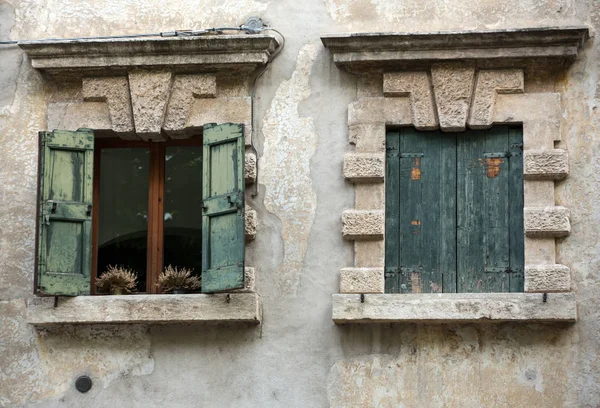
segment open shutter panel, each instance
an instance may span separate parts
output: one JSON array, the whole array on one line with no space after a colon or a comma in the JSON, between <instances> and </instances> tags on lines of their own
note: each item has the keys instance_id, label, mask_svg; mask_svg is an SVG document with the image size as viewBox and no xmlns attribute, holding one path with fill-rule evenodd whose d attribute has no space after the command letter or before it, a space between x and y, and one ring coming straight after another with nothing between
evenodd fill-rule
<instances>
[{"instance_id":1,"label":"open shutter panel","mask_svg":"<svg viewBox=\"0 0 600 408\"><path fill-rule=\"evenodd\" d=\"M93 185L93 160L94 136L92 130L66 131L56 130L52 132L40 132L38 211L36 288L38 294L72 296L90 294L91 256L91 237Z\"/></svg>"},{"instance_id":2,"label":"open shutter panel","mask_svg":"<svg viewBox=\"0 0 600 408\"><path fill-rule=\"evenodd\" d=\"M244 148L243 125L238 124L204 125L203 138L203 199L202 208L203 214L202 225L202 293L220 292L242 288L244 283Z\"/></svg>"}]
</instances>

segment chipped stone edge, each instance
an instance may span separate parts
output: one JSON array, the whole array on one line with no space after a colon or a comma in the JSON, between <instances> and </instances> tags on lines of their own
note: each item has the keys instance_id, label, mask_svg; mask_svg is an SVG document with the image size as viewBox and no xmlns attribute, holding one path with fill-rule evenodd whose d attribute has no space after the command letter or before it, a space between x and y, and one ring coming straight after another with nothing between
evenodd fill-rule
<instances>
[{"instance_id":1,"label":"chipped stone edge","mask_svg":"<svg viewBox=\"0 0 600 408\"><path fill-rule=\"evenodd\" d=\"M255 293L231 293L227 299L228 294L143 295L105 296L81 296L69 298L60 298L56 307L54 307L54 298L34 298L27 301L27 322L35 326L46 326L60 324L157 324L180 323L242 323L257 324L261 322L260 305L260 297Z\"/></svg>"},{"instance_id":2,"label":"chipped stone edge","mask_svg":"<svg viewBox=\"0 0 600 408\"><path fill-rule=\"evenodd\" d=\"M533 293L569 292L571 289L571 281L570 268L564 265L557 264L555 265L530 265L526 267L525 280L525 292Z\"/></svg>"},{"instance_id":3,"label":"chipped stone edge","mask_svg":"<svg viewBox=\"0 0 600 408\"><path fill-rule=\"evenodd\" d=\"M540 208L532 207L524 207L524 215L525 235L531 237L564 237L569 235L571 229L570 222L570 212L567 208L559 206L545 207Z\"/></svg>"},{"instance_id":4,"label":"chipped stone edge","mask_svg":"<svg viewBox=\"0 0 600 408\"><path fill-rule=\"evenodd\" d=\"M495 323L511 321L528 322L576 322L577 314L575 293L566 293L548 294L545 303L542 294L524 293L462 293L458 294L365 294L362 302L359 294L332 294L333 309L332 317L335 324L358 323L409 323L413 322L436 323L469 322L474 323Z\"/></svg>"}]
</instances>

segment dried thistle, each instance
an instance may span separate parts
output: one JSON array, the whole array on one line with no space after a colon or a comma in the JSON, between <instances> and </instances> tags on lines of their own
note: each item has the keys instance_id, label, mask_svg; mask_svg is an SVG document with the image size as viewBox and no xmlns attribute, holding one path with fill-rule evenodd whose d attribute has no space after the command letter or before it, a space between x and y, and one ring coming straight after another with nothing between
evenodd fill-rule
<instances>
[{"instance_id":1,"label":"dried thistle","mask_svg":"<svg viewBox=\"0 0 600 408\"><path fill-rule=\"evenodd\" d=\"M191 275L193 269L173 267L172 265L168 265L158 278L156 285L162 292L167 293L171 292L176 289L193 290L198 290L201 286L201 281L199 277Z\"/></svg>"},{"instance_id":2,"label":"dried thistle","mask_svg":"<svg viewBox=\"0 0 600 408\"><path fill-rule=\"evenodd\" d=\"M131 269L121 266L115 266L109 265L107 269L96 281L96 285L100 293L110 293L122 291L126 293L134 292L136 290L137 282L137 274Z\"/></svg>"}]
</instances>

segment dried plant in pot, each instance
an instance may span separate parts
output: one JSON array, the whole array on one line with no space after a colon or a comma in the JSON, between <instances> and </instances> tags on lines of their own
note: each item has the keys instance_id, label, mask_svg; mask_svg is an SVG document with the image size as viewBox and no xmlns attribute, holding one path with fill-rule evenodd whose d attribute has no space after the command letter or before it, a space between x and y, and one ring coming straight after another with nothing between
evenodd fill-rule
<instances>
[{"instance_id":1,"label":"dried plant in pot","mask_svg":"<svg viewBox=\"0 0 600 408\"><path fill-rule=\"evenodd\" d=\"M96 284L99 293L102 293L116 295L121 295L137 291L136 290L137 282L137 274L131 269L121 266L115 266L109 265L106 271L102 273L100 277L96 280Z\"/></svg>"},{"instance_id":2,"label":"dried plant in pot","mask_svg":"<svg viewBox=\"0 0 600 408\"><path fill-rule=\"evenodd\" d=\"M168 265L158 278L158 281L156 285L163 293L170 293L177 294L188 293L200 289L201 285L201 281L199 277L192 275L193 269L183 267L181 268L171 266L173 265Z\"/></svg>"}]
</instances>

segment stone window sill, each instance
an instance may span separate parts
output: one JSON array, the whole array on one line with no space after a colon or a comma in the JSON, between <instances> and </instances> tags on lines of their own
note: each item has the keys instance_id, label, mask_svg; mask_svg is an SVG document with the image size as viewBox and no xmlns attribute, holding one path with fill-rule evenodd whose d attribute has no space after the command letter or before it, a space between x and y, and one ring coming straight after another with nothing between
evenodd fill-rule
<instances>
[{"instance_id":1,"label":"stone window sill","mask_svg":"<svg viewBox=\"0 0 600 408\"><path fill-rule=\"evenodd\" d=\"M27 322L39 327L61 324L157 324L180 323L234 323L257 324L261 322L260 299L256 293L231 293L228 298L227 294L146 295L102 296L83 296L68 298L59 298L55 307L54 298L35 298L28 301L27 310Z\"/></svg>"},{"instance_id":2,"label":"stone window sill","mask_svg":"<svg viewBox=\"0 0 600 408\"><path fill-rule=\"evenodd\" d=\"M360 294L333 294L333 319L336 324L411 322L436 323L471 322L489 323L510 321L529 322L573 322L577 320L575 293L549 293L544 303L543 294L537 293L462 293L458 294L366 294L362 303Z\"/></svg>"}]
</instances>

